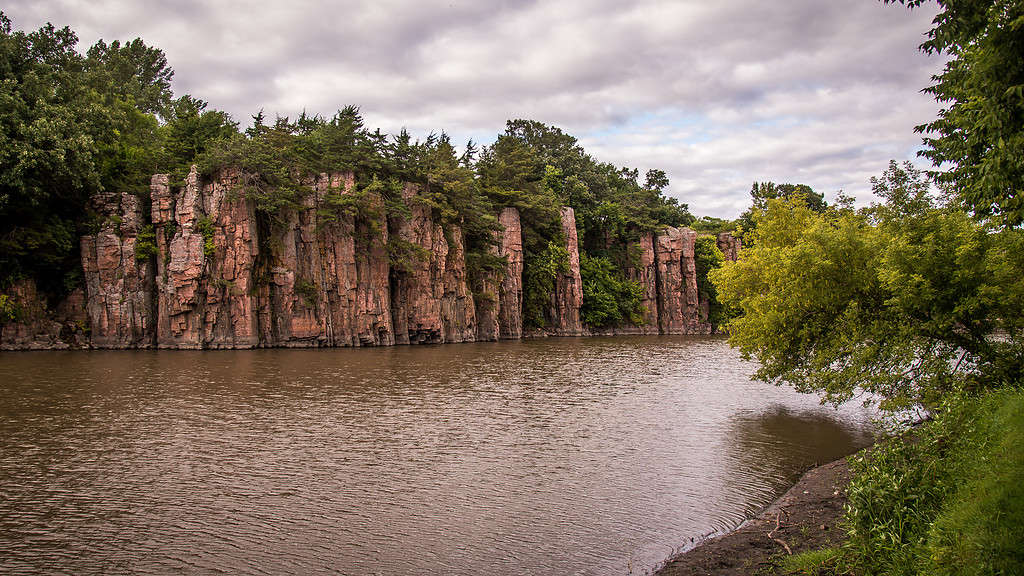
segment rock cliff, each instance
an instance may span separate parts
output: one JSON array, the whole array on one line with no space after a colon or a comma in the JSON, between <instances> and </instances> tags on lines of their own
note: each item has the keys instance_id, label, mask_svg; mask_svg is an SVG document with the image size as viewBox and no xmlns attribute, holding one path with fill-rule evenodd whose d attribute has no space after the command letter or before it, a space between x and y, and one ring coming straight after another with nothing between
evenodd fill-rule
<instances>
[{"instance_id":1,"label":"rock cliff","mask_svg":"<svg viewBox=\"0 0 1024 576\"><path fill-rule=\"evenodd\" d=\"M4 294L0 295L0 312L12 313L15 318L6 320L0 315L0 350L53 350L88 347L87 329L88 320L85 308L85 295L81 289L74 290L52 311L38 292L34 280L21 279L6 288Z\"/></svg>"},{"instance_id":2,"label":"rock cliff","mask_svg":"<svg viewBox=\"0 0 1024 576\"><path fill-rule=\"evenodd\" d=\"M582 281L580 275L580 265L578 241L574 210L568 206L561 209L561 220L562 230L565 240L565 248L568 254L568 266L566 271L558 273L555 279L555 286L551 301L550 314L551 324L546 330L549 334L559 336L580 336L584 333L580 315L580 309L582 305Z\"/></svg>"},{"instance_id":3,"label":"rock cliff","mask_svg":"<svg viewBox=\"0 0 1024 576\"><path fill-rule=\"evenodd\" d=\"M97 213L105 217L98 234L81 237L80 246L85 288L85 306L91 329L91 344L98 348L148 348L154 345L154 282L152 258L145 248L138 246L145 224L141 200L133 194L104 195L95 200ZM147 240L152 248L153 239L151 234Z\"/></svg>"},{"instance_id":4,"label":"rock cliff","mask_svg":"<svg viewBox=\"0 0 1024 576\"><path fill-rule=\"evenodd\" d=\"M498 314L499 338L504 339L519 339L523 336L522 317L523 289L522 283L523 260L522 230L519 211L515 208L504 208L499 217L499 222L502 228L499 255L506 258L506 267L499 287L498 296L499 309Z\"/></svg>"},{"instance_id":5,"label":"rock cliff","mask_svg":"<svg viewBox=\"0 0 1024 576\"><path fill-rule=\"evenodd\" d=\"M509 207L502 210L498 219L500 228L495 234L494 245L491 250L491 254L504 260L506 266L500 271L484 272L475 299L476 313L478 325L477 341L491 341L501 339L518 339L522 337L522 282L523 262L522 233L519 213L516 208Z\"/></svg>"},{"instance_id":6,"label":"rock cliff","mask_svg":"<svg viewBox=\"0 0 1024 576\"><path fill-rule=\"evenodd\" d=\"M627 269L627 274L630 280L639 283L642 289L641 303L644 309L643 322L635 326L626 326L616 330L617 333L644 334L659 334L659 310L656 256L655 251L655 238L653 234L648 233L641 235L636 248L638 253L635 259L636 265Z\"/></svg>"},{"instance_id":7,"label":"rock cliff","mask_svg":"<svg viewBox=\"0 0 1024 576\"><path fill-rule=\"evenodd\" d=\"M697 234L690 229L667 227L664 232L655 238L655 259L658 296L658 325L661 334L695 334L708 333L711 327L700 321L694 254L694 246Z\"/></svg>"},{"instance_id":8,"label":"rock cliff","mask_svg":"<svg viewBox=\"0 0 1024 576\"><path fill-rule=\"evenodd\" d=\"M141 199L129 194L97 198L96 209L105 219L99 232L80 239L85 292L78 291L50 312L28 281L8 288L5 296L16 299L20 313L0 327L0 346L6 349L74 347L207 349L218 348L357 346L480 341L523 338L523 237L519 211L510 207L500 211L489 265L472 279L466 265L465 237L458 223L442 224L416 184L405 184L400 195L408 210L386 216L383 198L349 172L324 173L308 179L297 205L272 220L257 213L255 200L247 196L255 184L245 174L228 170L203 179L194 168L178 187L165 174L152 177L149 225ZM639 324L592 332L581 322L582 286L578 237L572 207L560 211L568 265L556 275L547 313L549 324L542 335L576 336L594 333L669 334L708 334L707 304L699 301L694 256L695 232L669 227L656 234L643 234L629 252L628 277L640 285L644 314ZM738 258L739 241L727 233L715 239L728 260Z\"/></svg>"},{"instance_id":9,"label":"rock cliff","mask_svg":"<svg viewBox=\"0 0 1024 576\"><path fill-rule=\"evenodd\" d=\"M719 249L723 254L726 261L734 261L738 260L741 247L740 239L734 236L729 232L720 232L716 238L716 243Z\"/></svg>"}]
</instances>

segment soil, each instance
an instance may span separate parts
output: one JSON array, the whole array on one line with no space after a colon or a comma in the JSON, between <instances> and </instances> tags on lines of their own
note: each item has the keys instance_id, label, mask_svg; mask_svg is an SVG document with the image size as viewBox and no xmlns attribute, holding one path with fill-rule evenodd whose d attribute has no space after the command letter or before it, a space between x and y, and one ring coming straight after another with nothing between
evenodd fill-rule
<instances>
[{"instance_id":1,"label":"soil","mask_svg":"<svg viewBox=\"0 0 1024 576\"><path fill-rule=\"evenodd\" d=\"M843 537L836 524L841 520L851 474L845 458L807 471L794 486L757 517L746 522L734 531L706 541L698 546L675 557L657 572L658 576L710 575L723 576L776 573L781 556L837 545Z\"/></svg>"}]
</instances>

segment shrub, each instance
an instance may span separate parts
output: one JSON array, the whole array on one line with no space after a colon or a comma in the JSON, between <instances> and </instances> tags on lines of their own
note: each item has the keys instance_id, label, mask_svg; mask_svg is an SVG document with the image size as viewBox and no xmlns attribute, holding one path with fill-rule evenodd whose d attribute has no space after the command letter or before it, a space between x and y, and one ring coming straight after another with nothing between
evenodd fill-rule
<instances>
[{"instance_id":1,"label":"shrub","mask_svg":"<svg viewBox=\"0 0 1024 576\"><path fill-rule=\"evenodd\" d=\"M906 436L889 440L867 453L850 459L855 476L850 486L845 522L848 538L842 549L847 569L856 574L1024 574L1024 502L1024 391L1002 390L974 399L959 397L946 401L939 416Z\"/></svg>"}]
</instances>

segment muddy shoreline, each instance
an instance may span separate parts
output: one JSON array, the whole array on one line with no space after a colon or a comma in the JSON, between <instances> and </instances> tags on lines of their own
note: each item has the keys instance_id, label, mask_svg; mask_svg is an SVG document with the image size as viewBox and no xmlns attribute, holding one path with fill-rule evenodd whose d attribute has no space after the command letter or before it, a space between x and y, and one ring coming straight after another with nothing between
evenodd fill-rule
<instances>
[{"instance_id":1,"label":"muddy shoreline","mask_svg":"<svg viewBox=\"0 0 1024 576\"><path fill-rule=\"evenodd\" d=\"M812 469L803 474L796 484L756 517L745 522L732 532L713 537L674 557L655 573L659 576L709 575L722 576L775 573L782 556L837 545L843 537L836 524L841 520L851 473L845 457Z\"/></svg>"}]
</instances>

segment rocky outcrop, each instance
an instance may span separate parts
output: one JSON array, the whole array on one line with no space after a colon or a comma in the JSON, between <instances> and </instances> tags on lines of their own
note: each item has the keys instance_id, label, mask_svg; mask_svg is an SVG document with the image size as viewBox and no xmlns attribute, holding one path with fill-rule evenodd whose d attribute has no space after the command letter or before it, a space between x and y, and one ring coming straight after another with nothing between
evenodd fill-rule
<instances>
[{"instance_id":1,"label":"rocky outcrop","mask_svg":"<svg viewBox=\"0 0 1024 576\"><path fill-rule=\"evenodd\" d=\"M293 347L389 345L394 343L388 282L387 229L383 224L383 202L379 195L364 193L362 201L370 214L358 216L346 208L341 198L358 194L354 173L322 174L309 182L312 192L303 198L301 207L293 213L280 235L281 241L274 253L267 256L270 280L261 314L263 345Z\"/></svg>"},{"instance_id":2,"label":"rocky outcrop","mask_svg":"<svg viewBox=\"0 0 1024 576\"><path fill-rule=\"evenodd\" d=\"M172 186L167 174L152 177L150 225L143 211L144 202L131 194L97 198L97 211L107 217L99 233L80 239L85 287L50 312L29 284L10 287L4 305L17 299L17 318L4 311L0 342L5 348L51 348L87 344L84 327L91 328L91 346L106 348L217 348L367 346L522 338L524 251L520 213L512 207L501 210L489 261L472 279L467 269L465 236L458 222L442 223L416 184L405 184L400 195L408 210L385 212L385 201L373 186L361 186L352 172L329 172L308 179L296 205L271 217L256 211L256 201L248 195L258 181L237 171L226 170L205 179L193 168L181 186ZM627 276L641 287L642 318L634 325L593 330L583 325L579 243L573 209L565 207L559 215L567 262L556 274L546 313L547 326L528 335L575 336L595 333L668 334L709 333L709 307L697 290L693 230L671 228L641 235L627 251ZM739 241L725 233L715 239L728 260L737 258ZM614 252L614 238L606 237L604 246Z\"/></svg>"},{"instance_id":3,"label":"rocky outcrop","mask_svg":"<svg viewBox=\"0 0 1024 576\"><path fill-rule=\"evenodd\" d=\"M498 290L498 317L499 339L519 339L523 336L522 315L523 293L522 279L523 273L523 254L522 229L519 210L508 206L500 213L499 220L502 230L498 254L506 259L506 268Z\"/></svg>"},{"instance_id":4,"label":"rocky outcrop","mask_svg":"<svg viewBox=\"0 0 1024 576\"><path fill-rule=\"evenodd\" d=\"M418 199L418 186L406 183L401 196L409 208L410 216L392 218L390 226L396 239L395 257L391 286L392 315L397 344L442 343L441 308L441 297L444 289L442 277L448 253L448 245L441 226L433 222L430 208Z\"/></svg>"},{"instance_id":5,"label":"rocky outcrop","mask_svg":"<svg viewBox=\"0 0 1024 576\"><path fill-rule=\"evenodd\" d=\"M206 242L198 227L203 216L198 174L194 168L187 177L181 195L173 194L167 175L154 175L151 184L152 208L151 212L157 240L157 272L156 276L157 322L156 346L163 348L202 348L205 331L203 309L206 300L205 283L201 282L206 266Z\"/></svg>"},{"instance_id":6,"label":"rocky outcrop","mask_svg":"<svg viewBox=\"0 0 1024 576\"><path fill-rule=\"evenodd\" d=\"M33 280L23 278L12 283L0 293L0 350L52 350L89 347L86 333L87 319L84 306L85 298L81 289L74 290L53 310L49 309L45 300L39 293Z\"/></svg>"},{"instance_id":7,"label":"rocky outcrop","mask_svg":"<svg viewBox=\"0 0 1024 576\"><path fill-rule=\"evenodd\" d=\"M700 320L699 307L694 256L695 232L685 228L668 227L656 237L654 242L657 286L658 292L658 325L661 334L698 334L710 332L710 327Z\"/></svg>"},{"instance_id":8,"label":"rocky outcrop","mask_svg":"<svg viewBox=\"0 0 1024 576\"><path fill-rule=\"evenodd\" d=\"M555 278L555 285L551 300L550 313L550 324L547 331L550 335L563 336L580 336L584 333L580 315L580 309L582 305L582 281L580 275L580 266L578 242L574 211L570 206L561 209L561 220L562 230L565 240L565 248L568 254L568 265L566 270L558 273Z\"/></svg>"},{"instance_id":9,"label":"rocky outcrop","mask_svg":"<svg viewBox=\"0 0 1024 576\"><path fill-rule=\"evenodd\" d=\"M452 225L447 231L433 219L431 208L420 199L418 185L406 184L403 190L402 197L409 209L409 217L392 217L390 226L396 238L394 265L391 272L392 315L396 335L395 342L401 344L460 342L475 341L477 331L474 301L468 286L466 274L463 233L458 226Z\"/></svg>"},{"instance_id":10,"label":"rocky outcrop","mask_svg":"<svg viewBox=\"0 0 1024 576\"><path fill-rule=\"evenodd\" d=\"M737 261L741 248L741 243L740 239L734 236L729 232L722 232L717 235L716 240L717 246L722 253L726 261Z\"/></svg>"},{"instance_id":11,"label":"rocky outcrop","mask_svg":"<svg viewBox=\"0 0 1024 576\"><path fill-rule=\"evenodd\" d=\"M629 279L639 284L642 290L641 299L641 304L643 308L643 320L638 326L627 326L616 330L617 333L642 334L659 334L659 312L657 274L658 270L655 259L655 243L654 234L646 233L641 235L637 245L637 253L634 266L627 268L626 272Z\"/></svg>"},{"instance_id":12,"label":"rocky outcrop","mask_svg":"<svg viewBox=\"0 0 1024 576\"><path fill-rule=\"evenodd\" d=\"M384 200L375 192L368 200L374 215L373 221L363 218L355 220L355 271L354 298L352 314L352 328L349 334L350 343L354 346L394 345L395 337L392 321L390 294L390 268L388 250L388 227L384 211Z\"/></svg>"},{"instance_id":13,"label":"rocky outcrop","mask_svg":"<svg viewBox=\"0 0 1024 576\"><path fill-rule=\"evenodd\" d=\"M257 319L257 304L253 274L254 267L259 255L258 229L253 204L246 199L238 172L229 171L202 185L200 196L202 215L198 217L198 233L203 242L203 252L206 263L199 294L205 293L205 301L201 302L202 318L201 344L205 348L249 348L257 346L260 341ZM187 228L187 222L182 222L180 228Z\"/></svg>"},{"instance_id":14,"label":"rocky outcrop","mask_svg":"<svg viewBox=\"0 0 1024 576\"><path fill-rule=\"evenodd\" d=\"M452 225L448 235L450 239L441 277L443 290L440 303L441 321L442 330L441 334L442 342L475 342L477 329L475 307L472 295L468 287L463 233L460 227Z\"/></svg>"},{"instance_id":15,"label":"rocky outcrop","mask_svg":"<svg viewBox=\"0 0 1024 576\"><path fill-rule=\"evenodd\" d=\"M155 239L151 229L144 231L145 220L140 199L132 194L102 195L95 200L97 212L106 217L98 234L84 236L79 240L86 296L85 305L91 329L91 345L98 348L148 348L154 346L155 328L153 260L152 251Z\"/></svg>"},{"instance_id":16,"label":"rocky outcrop","mask_svg":"<svg viewBox=\"0 0 1024 576\"><path fill-rule=\"evenodd\" d=\"M476 313L478 325L477 334L477 341L491 341L501 339L518 339L522 337L522 285L523 257L521 224L518 209L509 206L500 213L498 220L500 228L495 233L494 244L489 253L505 262L502 270L483 273L475 298Z\"/></svg>"}]
</instances>

